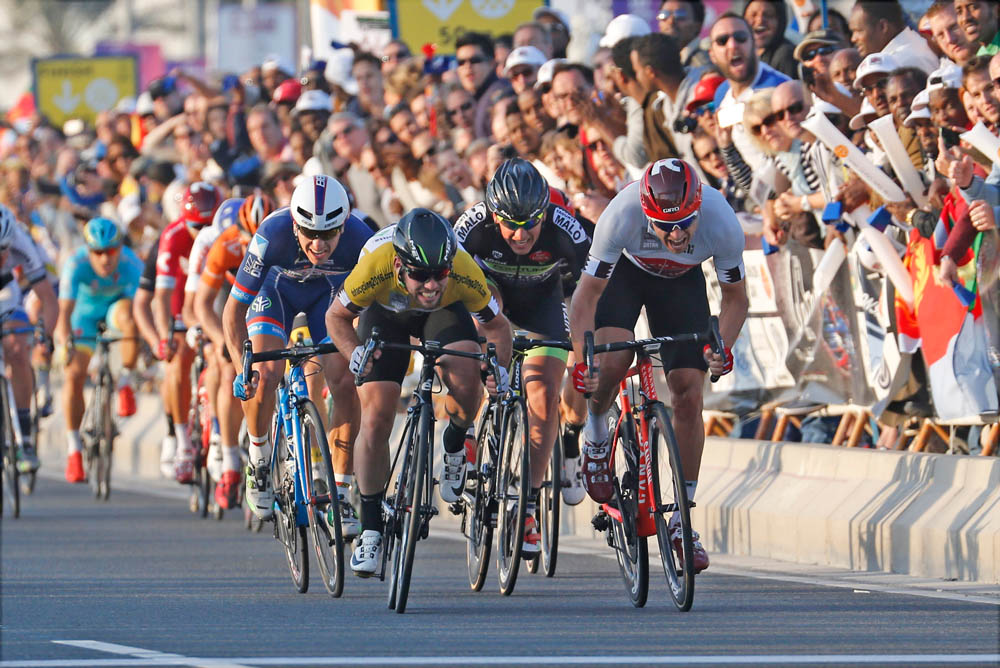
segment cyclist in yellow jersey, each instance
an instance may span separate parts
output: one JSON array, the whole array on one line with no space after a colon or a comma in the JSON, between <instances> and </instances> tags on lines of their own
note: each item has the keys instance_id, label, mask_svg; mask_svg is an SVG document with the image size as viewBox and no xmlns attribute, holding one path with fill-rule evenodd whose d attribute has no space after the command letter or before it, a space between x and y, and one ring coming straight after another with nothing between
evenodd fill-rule
<instances>
[{"instance_id":1,"label":"cyclist in yellow jersey","mask_svg":"<svg viewBox=\"0 0 1000 668\"><path fill-rule=\"evenodd\" d=\"M366 382L359 389L362 410L360 431L355 446L355 472L361 494L362 533L351 559L352 570L361 577L373 576L381 560L382 540L381 504L389 468L388 442L409 357L404 351L378 350L362 371L363 341L378 326L381 340L407 343L412 336L441 343L444 347L469 352L478 352L477 331L470 314L478 320L487 339L496 345L502 377L486 383L489 390L502 392L507 389L506 366L510 361L512 337L510 325L489 291L484 274L468 253L461 249L448 221L428 209L413 209L394 226L387 227L369 240L326 315L327 332L340 351L350 351L350 370L356 374L363 371ZM482 395L479 364L474 360L447 356L439 362L441 380L450 389L444 405L450 419L442 435L445 465L441 481L442 499L456 501L465 485L465 432L474 420ZM352 321L360 314L357 332Z\"/></svg>"}]
</instances>

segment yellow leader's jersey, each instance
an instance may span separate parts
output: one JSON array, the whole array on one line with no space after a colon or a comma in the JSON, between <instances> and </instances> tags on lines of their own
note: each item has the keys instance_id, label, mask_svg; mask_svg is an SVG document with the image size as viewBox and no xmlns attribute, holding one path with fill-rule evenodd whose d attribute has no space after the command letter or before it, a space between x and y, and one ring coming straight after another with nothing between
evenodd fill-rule
<instances>
[{"instance_id":1,"label":"yellow leader's jersey","mask_svg":"<svg viewBox=\"0 0 1000 668\"><path fill-rule=\"evenodd\" d=\"M407 292L394 267L395 251L392 240L396 225L390 225L370 238L361 251L357 264L345 280L338 297L343 305L357 314L373 303L377 303L388 310L398 313L409 311L428 311L417 306L412 296ZM460 301L479 322L490 322L499 312L499 306L489 290L484 273L468 252L460 249L456 253L444 292L438 306L430 311L446 307Z\"/></svg>"}]
</instances>

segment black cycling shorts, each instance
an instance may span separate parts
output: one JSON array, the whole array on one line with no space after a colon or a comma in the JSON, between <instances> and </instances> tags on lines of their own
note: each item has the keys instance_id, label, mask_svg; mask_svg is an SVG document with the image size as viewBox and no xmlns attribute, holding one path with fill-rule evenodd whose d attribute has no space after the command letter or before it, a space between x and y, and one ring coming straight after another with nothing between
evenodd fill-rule
<instances>
[{"instance_id":1,"label":"black cycling shorts","mask_svg":"<svg viewBox=\"0 0 1000 668\"><path fill-rule=\"evenodd\" d=\"M516 329L524 330L547 339L562 340L569 339L569 325L561 281L554 280L549 283L518 290L500 288L503 304L504 315L509 319Z\"/></svg>"},{"instance_id":2,"label":"black cycling shorts","mask_svg":"<svg viewBox=\"0 0 1000 668\"><path fill-rule=\"evenodd\" d=\"M615 266L597 306L595 314L595 328L612 327L633 330L641 309L645 305L651 333L655 337L708 331L710 313L704 276L700 265L675 278L656 277L639 268L623 256ZM661 347L661 357L664 369L689 368L704 370L708 368L703 355L703 344L702 343L666 344Z\"/></svg>"},{"instance_id":3,"label":"black cycling shorts","mask_svg":"<svg viewBox=\"0 0 1000 668\"><path fill-rule=\"evenodd\" d=\"M365 309L359 317L358 336L363 342L369 338L372 328L378 326L381 340L399 343L409 343L411 335L423 341L433 340L445 345L463 340L478 341L478 332L471 316L462 302L457 302L433 312L409 311L401 313L392 312L376 303ZM365 381L392 381L401 384L409 366L410 352L398 350L382 350L379 358L374 360L371 373L365 377Z\"/></svg>"}]
</instances>

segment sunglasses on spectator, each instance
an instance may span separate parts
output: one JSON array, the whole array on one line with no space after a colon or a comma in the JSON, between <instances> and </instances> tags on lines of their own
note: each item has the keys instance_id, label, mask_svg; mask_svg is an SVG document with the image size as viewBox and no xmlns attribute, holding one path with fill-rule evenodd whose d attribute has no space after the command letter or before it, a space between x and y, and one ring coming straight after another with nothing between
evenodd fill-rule
<instances>
[{"instance_id":1,"label":"sunglasses on spectator","mask_svg":"<svg viewBox=\"0 0 1000 668\"><path fill-rule=\"evenodd\" d=\"M376 139L377 143L384 145L389 145L399 143L400 141L399 137L393 132L389 132L388 134L380 139Z\"/></svg>"},{"instance_id":2,"label":"sunglasses on spectator","mask_svg":"<svg viewBox=\"0 0 1000 668\"><path fill-rule=\"evenodd\" d=\"M785 108L774 112L772 115L776 117L779 120L784 120L794 115L801 113L804 109L804 102L800 101L792 104Z\"/></svg>"},{"instance_id":3,"label":"sunglasses on spectator","mask_svg":"<svg viewBox=\"0 0 1000 668\"><path fill-rule=\"evenodd\" d=\"M715 104L713 100L707 103L696 108L692 111L692 115L696 116L700 116L709 113L715 113Z\"/></svg>"},{"instance_id":4,"label":"sunglasses on spectator","mask_svg":"<svg viewBox=\"0 0 1000 668\"><path fill-rule=\"evenodd\" d=\"M681 231L688 229L697 219L699 213L695 212L686 218L678 221L661 221L651 218L647 218L653 226L660 230L671 234L675 229Z\"/></svg>"},{"instance_id":5,"label":"sunglasses on spectator","mask_svg":"<svg viewBox=\"0 0 1000 668\"><path fill-rule=\"evenodd\" d=\"M687 20L692 17L686 9L678 9L674 10L663 10L656 15L656 19L659 21L665 21L673 17L676 21L682 21Z\"/></svg>"},{"instance_id":6,"label":"sunglasses on spectator","mask_svg":"<svg viewBox=\"0 0 1000 668\"><path fill-rule=\"evenodd\" d=\"M475 104L471 101L467 100L458 107L453 109L448 109L447 113L449 117L453 117L471 109Z\"/></svg>"},{"instance_id":7,"label":"sunglasses on spectator","mask_svg":"<svg viewBox=\"0 0 1000 668\"><path fill-rule=\"evenodd\" d=\"M764 118L760 123L751 126L751 130L754 135L759 135L763 127L768 127L776 124L779 119L779 115L776 113L772 113Z\"/></svg>"},{"instance_id":8,"label":"sunglasses on spectator","mask_svg":"<svg viewBox=\"0 0 1000 668\"><path fill-rule=\"evenodd\" d=\"M420 156L419 156L418 160L424 161L434 156L438 152L438 148L436 145L432 145Z\"/></svg>"},{"instance_id":9,"label":"sunglasses on spectator","mask_svg":"<svg viewBox=\"0 0 1000 668\"><path fill-rule=\"evenodd\" d=\"M888 78L884 77L878 80L874 83L869 85L862 85L861 88L862 92L867 93L875 89L885 89L887 84Z\"/></svg>"},{"instance_id":10,"label":"sunglasses on spectator","mask_svg":"<svg viewBox=\"0 0 1000 668\"><path fill-rule=\"evenodd\" d=\"M698 161L703 161L708 159L712 156L718 156L721 160L722 156L721 150L717 146L716 148L700 156L695 155Z\"/></svg>"},{"instance_id":11,"label":"sunglasses on spectator","mask_svg":"<svg viewBox=\"0 0 1000 668\"><path fill-rule=\"evenodd\" d=\"M488 60L483 56L473 56L466 59L458 59L456 62L459 67L466 65L476 65L481 64L486 62Z\"/></svg>"},{"instance_id":12,"label":"sunglasses on spectator","mask_svg":"<svg viewBox=\"0 0 1000 668\"><path fill-rule=\"evenodd\" d=\"M340 131L335 133L331 133L331 141L337 141L338 139L345 138L357 127L353 125L349 125Z\"/></svg>"},{"instance_id":13,"label":"sunglasses on spectator","mask_svg":"<svg viewBox=\"0 0 1000 668\"><path fill-rule=\"evenodd\" d=\"M737 31L731 34L720 35L714 38L714 42L716 45L721 47L726 45L730 39L734 39L738 44L742 44L746 42L750 39L750 34L746 31Z\"/></svg>"},{"instance_id":14,"label":"sunglasses on spectator","mask_svg":"<svg viewBox=\"0 0 1000 668\"><path fill-rule=\"evenodd\" d=\"M451 268L447 267L438 269L430 269L410 267L404 264L403 269L407 276L419 283L425 283L433 279L436 282L440 282L450 275Z\"/></svg>"},{"instance_id":15,"label":"sunglasses on spectator","mask_svg":"<svg viewBox=\"0 0 1000 668\"><path fill-rule=\"evenodd\" d=\"M343 226L325 230L315 230L296 225L297 230L301 235L310 240L315 240L330 241L339 235L343 231Z\"/></svg>"},{"instance_id":16,"label":"sunglasses on spectator","mask_svg":"<svg viewBox=\"0 0 1000 668\"><path fill-rule=\"evenodd\" d=\"M804 51L802 57L802 62L806 62L810 61L816 57L822 55L828 55L836 51L837 47L833 45L824 45Z\"/></svg>"},{"instance_id":17,"label":"sunglasses on spectator","mask_svg":"<svg viewBox=\"0 0 1000 668\"><path fill-rule=\"evenodd\" d=\"M380 60L384 63L387 63L391 61L397 62L401 60L410 56L408 52L403 51L399 51L394 53L388 53L382 56Z\"/></svg>"},{"instance_id":18,"label":"sunglasses on spectator","mask_svg":"<svg viewBox=\"0 0 1000 668\"><path fill-rule=\"evenodd\" d=\"M96 249L90 248L89 252L97 256L104 256L106 255L110 257L116 255L120 250L120 246L116 246L103 249Z\"/></svg>"},{"instance_id":19,"label":"sunglasses on spectator","mask_svg":"<svg viewBox=\"0 0 1000 668\"><path fill-rule=\"evenodd\" d=\"M600 146L605 146L604 142L600 138L593 141L586 145L586 149L590 151L596 151Z\"/></svg>"},{"instance_id":20,"label":"sunglasses on spectator","mask_svg":"<svg viewBox=\"0 0 1000 668\"><path fill-rule=\"evenodd\" d=\"M505 227L510 230L516 230L520 229L524 230L528 230L532 229L541 223L545 215L546 211L542 211L525 221L517 221L506 218L498 214L495 214L499 222Z\"/></svg>"},{"instance_id":21,"label":"sunglasses on spectator","mask_svg":"<svg viewBox=\"0 0 1000 668\"><path fill-rule=\"evenodd\" d=\"M513 80L519 77L529 77L535 72L536 68L529 66L525 66L523 67L518 67L514 68L509 72L508 79Z\"/></svg>"}]
</instances>

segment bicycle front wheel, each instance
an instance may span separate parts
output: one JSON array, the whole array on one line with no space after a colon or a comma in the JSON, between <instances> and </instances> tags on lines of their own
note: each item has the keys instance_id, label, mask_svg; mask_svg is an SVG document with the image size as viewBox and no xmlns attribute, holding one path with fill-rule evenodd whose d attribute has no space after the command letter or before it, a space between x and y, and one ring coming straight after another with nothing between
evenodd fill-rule
<instances>
[{"instance_id":1,"label":"bicycle front wheel","mask_svg":"<svg viewBox=\"0 0 1000 668\"><path fill-rule=\"evenodd\" d=\"M308 541L306 527L297 525L295 498L295 486L296 466L294 456L289 447L285 436L278 430L272 430L275 436L275 464L272 471L272 483L274 487L276 504L274 512L275 536L282 544L291 576L298 593L305 593L308 589L309 564L308 555Z\"/></svg>"},{"instance_id":2,"label":"bicycle front wheel","mask_svg":"<svg viewBox=\"0 0 1000 668\"><path fill-rule=\"evenodd\" d=\"M97 436L94 446L96 451L95 479L92 484L97 499L108 501L110 493L110 478L111 460L115 430L112 413L113 383L111 376L106 372L101 374L96 395L98 409L97 416L99 422Z\"/></svg>"},{"instance_id":3,"label":"bicycle front wheel","mask_svg":"<svg viewBox=\"0 0 1000 668\"><path fill-rule=\"evenodd\" d=\"M695 576L693 565L693 540L689 505L679 451L669 416L663 404L657 402L652 409L649 425L652 487L656 509L655 518L660 557L673 602L680 611L689 611L694 599Z\"/></svg>"},{"instance_id":4,"label":"bicycle front wheel","mask_svg":"<svg viewBox=\"0 0 1000 668\"><path fill-rule=\"evenodd\" d=\"M395 589L395 611L400 614L405 612L412 573L416 544L421 534L423 496L427 462L432 436L431 431L432 407L425 403L421 408L416 432L411 435L408 446L412 448L403 496L403 506L395 509L401 520L402 534L396 545L396 556L394 560L393 584Z\"/></svg>"},{"instance_id":5,"label":"bicycle front wheel","mask_svg":"<svg viewBox=\"0 0 1000 668\"><path fill-rule=\"evenodd\" d=\"M494 501L495 461L491 453L490 440L496 438L492 430L492 412L489 406L483 411L477 430L477 442L474 477L474 494L465 496L465 532L467 539L467 564L470 587L473 591L481 591L487 577L495 520L496 505Z\"/></svg>"},{"instance_id":6,"label":"bicycle front wheel","mask_svg":"<svg viewBox=\"0 0 1000 668\"><path fill-rule=\"evenodd\" d=\"M0 418L3 422L0 432L1 446L3 450L3 494L8 508L13 518L18 518L20 513L20 489L16 458L17 447L12 420L17 418L12 411L13 407L10 403L10 393L6 378L0 377Z\"/></svg>"},{"instance_id":7,"label":"bicycle front wheel","mask_svg":"<svg viewBox=\"0 0 1000 668\"><path fill-rule=\"evenodd\" d=\"M619 421L620 409L615 404L609 413L608 426L614 452L614 482L615 494L613 502L619 516L609 513L610 524L609 528L611 541L630 602L636 607L644 607L648 597L649 573L647 537L639 535L637 520L640 511L639 492L640 479L639 468L639 453L635 425L630 415Z\"/></svg>"},{"instance_id":8,"label":"bicycle front wheel","mask_svg":"<svg viewBox=\"0 0 1000 668\"><path fill-rule=\"evenodd\" d=\"M320 471L315 471L312 483L313 498L309 499L308 516L310 531L318 567L328 593L335 598L342 595L344 583L344 549L338 493L327 439L319 412L311 401L307 400L298 407L304 440L305 452L309 453L318 448L321 455Z\"/></svg>"},{"instance_id":9,"label":"bicycle front wheel","mask_svg":"<svg viewBox=\"0 0 1000 668\"><path fill-rule=\"evenodd\" d=\"M503 595L509 595L513 592L522 555L526 509L530 493L530 472L527 412L523 399L517 398L507 409L501 440L500 471L497 494L500 501L498 511L497 556L500 590Z\"/></svg>"}]
</instances>

